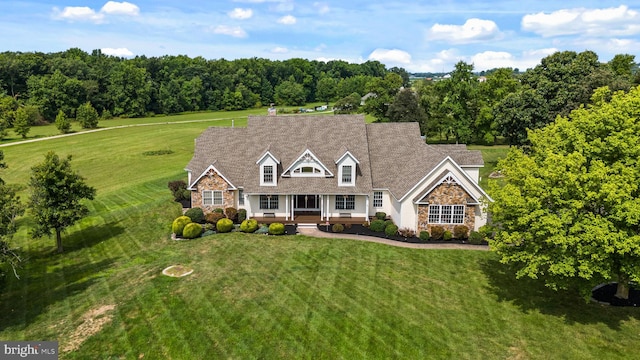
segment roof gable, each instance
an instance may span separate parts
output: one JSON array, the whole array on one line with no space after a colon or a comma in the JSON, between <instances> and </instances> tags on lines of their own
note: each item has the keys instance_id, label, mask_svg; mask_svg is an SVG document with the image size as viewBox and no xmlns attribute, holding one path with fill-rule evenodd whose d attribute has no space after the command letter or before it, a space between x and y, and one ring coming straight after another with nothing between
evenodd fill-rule
<instances>
[{"instance_id":1,"label":"roof gable","mask_svg":"<svg viewBox=\"0 0 640 360\"><path fill-rule=\"evenodd\" d=\"M292 171L297 167L305 165L309 166L316 165L320 167L325 173L320 176L329 177L333 177L334 175L318 158L311 150L307 148L303 151L301 155L291 163L291 165L284 170L282 176L286 177L288 176L292 176Z\"/></svg>"},{"instance_id":2,"label":"roof gable","mask_svg":"<svg viewBox=\"0 0 640 360\"><path fill-rule=\"evenodd\" d=\"M225 177L213 164L209 166L196 178L196 180L192 182L188 188L188 190L195 190L194 186L204 177L207 176L213 176L214 174L218 174L230 187L230 189L235 190L236 188L229 180L227 177Z\"/></svg>"}]
</instances>

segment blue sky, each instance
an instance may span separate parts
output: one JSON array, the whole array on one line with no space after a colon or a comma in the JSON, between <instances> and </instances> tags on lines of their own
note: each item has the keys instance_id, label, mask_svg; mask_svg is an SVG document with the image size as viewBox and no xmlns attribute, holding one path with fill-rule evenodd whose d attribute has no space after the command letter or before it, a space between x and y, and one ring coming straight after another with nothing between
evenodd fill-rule
<instances>
[{"instance_id":1,"label":"blue sky","mask_svg":"<svg viewBox=\"0 0 640 360\"><path fill-rule=\"evenodd\" d=\"M515 1L472 1L450 0L418 1L277 0L230 0L222 1L182 0L81 1L75 0L34 0L24 1L0 0L0 51L30 51L55 52L77 47L89 52L94 49L101 49L106 53L123 57L175 55L201 56L207 59L231 59L257 57L282 60L296 57L325 61L339 59L354 62L377 60L387 65L403 67L411 72L449 72L459 60L474 64L476 71L508 66L523 70L535 66L544 57L556 51L595 51L602 61L608 61L616 54L633 54L640 62L640 0L621 2L584 0L546 1L525 0Z\"/></svg>"}]
</instances>

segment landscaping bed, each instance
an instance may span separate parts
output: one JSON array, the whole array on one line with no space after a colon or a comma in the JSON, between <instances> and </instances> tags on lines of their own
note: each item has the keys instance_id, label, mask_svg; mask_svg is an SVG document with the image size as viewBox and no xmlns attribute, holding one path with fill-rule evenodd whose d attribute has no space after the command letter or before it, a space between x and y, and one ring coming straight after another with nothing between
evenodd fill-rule
<instances>
[{"instance_id":1,"label":"landscaping bed","mask_svg":"<svg viewBox=\"0 0 640 360\"><path fill-rule=\"evenodd\" d=\"M401 242L410 243L450 244L471 244L467 241L458 239L446 240L430 240L424 241L417 236L409 237L405 237L400 235L388 236L383 232L378 232L374 231L369 228L359 224L354 224L349 226L345 226L343 231L338 233L348 234L369 236L392 240ZM323 232L334 233L331 225L322 225L318 224L318 229ZM482 245L487 245L484 241Z\"/></svg>"},{"instance_id":2,"label":"landscaping bed","mask_svg":"<svg viewBox=\"0 0 640 360\"><path fill-rule=\"evenodd\" d=\"M614 306L631 306L635 307L640 306L640 289L637 288L637 285L630 288L629 293L629 298L625 300L626 299L621 299L614 296L616 292L617 288L617 283L612 283L599 285L592 290L592 299L598 302L608 304Z\"/></svg>"}]
</instances>

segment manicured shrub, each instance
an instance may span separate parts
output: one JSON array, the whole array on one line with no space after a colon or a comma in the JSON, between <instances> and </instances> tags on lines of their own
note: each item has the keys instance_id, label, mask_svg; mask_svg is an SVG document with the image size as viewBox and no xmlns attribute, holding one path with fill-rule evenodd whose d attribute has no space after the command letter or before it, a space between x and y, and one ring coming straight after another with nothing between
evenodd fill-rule
<instances>
[{"instance_id":1,"label":"manicured shrub","mask_svg":"<svg viewBox=\"0 0 640 360\"><path fill-rule=\"evenodd\" d=\"M205 218L204 213L202 209L198 207L193 207L185 212L185 216L188 216L192 221L193 222L201 224L205 222Z\"/></svg>"},{"instance_id":2,"label":"manicured shrub","mask_svg":"<svg viewBox=\"0 0 640 360\"><path fill-rule=\"evenodd\" d=\"M340 233L344 231L344 226L341 224L333 224L332 228L332 232L336 233Z\"/></svg>"},{"instance_id":3,"label":"manicured shrub","mask_svg":"<svg viewBox=\"0 0 640 360\"><path fill-rule=\"evenodd\" d=\"M205 220L206 222L214 225L215 226L220 219L224 218L224 216L222 214L214 212L213 212L205 215Z\"/></svg>"},{"instance_id":4,"label":"manicured shrub","mask_svg":"<svg viewBox=\"0 0 640 360\"><path fill-rule=\"evenodd\" d=\"M467 226L463 225L455 225L453 231L453 237L457 239L465 239L468 237L469 229Z\"/></svg>"},{"instance_id":5,"label":"manicured shrub","mask_svg":"<svg viewBox=\"0 0 640 360\"><path fill-rule=\"evenodd\" d=\"M228 219L230 219L235 222L237 220L237 216L238 210L233 207L227 207L229 208L225 208L225 214Z\"/></svg>"},{"instance_id":6,"label":"manicured shrub","mask_svg":"<svg viewBox=\"0 0 640 360\"><path fill-rule=\"evenodd\" d=\"M377 232L384 232L386 225L384 221L379 219L378 219L371 221L370 228L371 230Z\"/></svg>"},{"instance_id":7,"label":"manicured shrub","mask_svg":"<svg viewBox=\"0 0 640 360\"><path fill-rule=\"evenodd\" d=\"M283 235L285 232L285 228L284 224L275 222L277 223L272 223L270 224L268 229L268 233L272 235Z\"/></svg>"},{"instance_id":8,"label":"manicured shrub","mask_svg":"<svg viewBox=\"0 0 640 360\"><path fill-rule=\"evenodd\" d=\"M168 182L168 187L172 193L174 200L178 202L184 200L188 199L189 198L184 196L188 193L190 198L190 193L187 189L187 185L185 181L181 180L174 180L176 181L172 181Z\"/></svg>"},{"instance_id":9,"label":"manicured shrub","mask_svg":"<svg viewBox=\"0 0 640 360\"><path fill-rule=\"evenodd\" d=\"M184 227L188 224L192 222L190 218L187 216L180 216L173 221L172 226L172 232L176 234L176 236L182 236L183 234Z\"/></svg>"},{"instance_id":10,"label":"manicured shrub","mask_svg":"<svg viewBox=\"0 0 640 360\"><path fill-rule=\"evenodd\" d=\"M375 218L381 220L385 220L387 215L386 214L385 212L376 212L375 214Z\"/></svg>"},{"instance_id":11,"label":"manicured shrub","mask_svg":"<svg viewBox=\"0 0 640 360\"><path fill-rule=\"evenodd\" d=\"M215 231L216 229L215 224L209 223L208 222L204 224L204 230L207 231Z\"/></svg>"},{"instance_id":12,"label":"manicured shrub","mask_svg":"<svg viewBox=\"0 0 640 360\"><path fill-rule=\"evenodd\" d=\"M197 223L192 222L188 224L184 227L184 228L182 237L185 238L189 239L193 239L198 237L202 234L203 230L201 225Z\"/></svg>"},{"instance_id":13,"label":"manicured shrub","mask_svg":"<svg viewBox=\"0 0 640 360\"><path fill-rule=\"evenodd\" d=\"M362 224L363 227L368 228L370 227L370 225L369 221L364 221Z\"/></svg>"},{"instance_id":14,"label":"manicured shrub","mask_svg":"<svg viewBox=\"0 0 640 360\"><path fill-rule=\"evenodd\" d=\"M443 239L447 241L452 240L453 237L453 233L451 231L447 230L443 233Z\"/></svg>"},{"instance_id":15,"label":"manicured shrub","mask_svg":"<svg viewBox=\"0 0 640 360\"><path fill-rule=\"evenodd\" d=\"M470 244L479 245L483 243L484 239L481 233L477 231L471 231L471 232L468 239Z\"/></svg>"},{"instance_id":16,"label":"manicured shrub","mask_svg":"<svg viewBox=\"0 0 640 360\"><path fill-rule=\"evenodd\" d=\"M384 231L386 236L394 236L398 234L398 227L394 224L389 224L385 227Z\"/></svg>"},{"instance_id":17,"label":"manicured shrub","mask_svg":"<svg viewBox=\"0 0 640 360\"><path fill-rule=\"evenodd\" d=\"M213 212L218 213L224 215L224 210L221 208L215 208L213 211Z\"/></svg>"},{"instance_id":18,"label":"manicured shrub","mask_svg":"<svg viewBox=\"0 0 640 360\"><path fill-rule=\"evenodd\" d=\"M258 231L259 226L258 222L254 219L245 219L240 225L240 231L247 233L254 233L257 229Z\"/></svg>"},{"instance_id":19,"label":"manicured shrub","mask_svg":"<svg viewBox=\"0 0 640 360\"><path fill-rule=\"evenodd\" d=\"M385 227L389 225L390 225L394 224L393 220L389 219L390 220L385 220Z\"/></svg>"},{"instance_id":20,"label":"manicured shrub","mask_svg":"<svg viewBox=\"0 0 640 360\"><path fill-rule=\"evenodd\" d=\"M414 230L407 228L401 228L403 229L399 229L398 232L402 237L408 238L415 237L416 234Z\"/></svg>"},{"instance_id":21,"label":"manicured shrub","mask_svg":"<svg viewBox=\"0 0 640 360\"><path fill-rule=\"evenodd\" d=\"M348 224L344 224L344 229L351 229L352 225L353 224L346 223Z\"/></svg>"},{"instance_id":22,"label":"manicured shrub","mask_svg":"<svg viewBox=\"0 0 640 360\"><path fill-rule=\"evenodd\" d=\"M237 221L240 223L247 219L247 213L246 209L239 209L238 212L237 217Z\"/></svg>"},{"instance_id":23,"label":"manicured shrub","mask_svg":"<svg viewBox=\"0 0 640 360\"><path fill-rule=\"evenodd\" d=\"M217 232L221 233L225 233L230 232L233 228L233 221L224 217L217 222L216 226Z\"/></svg>"},{"instance_id":24,"label":"manicured shrub","mask_svg":"<svg viewBox=\"0 0 640 360\"><path fill-rule=\"evenodd\" d=\"M420 240L424 242L428 241L430 237L429 232L427 231L420 231L419 236Z\"/></svg>"},{"instance_id":25,"label":"manicured shrub","mask_svg":"<svg viewBox=\"0 0 640 360\"><path fill-rule=\"evenodd\" d=\"M256 234L268 234L269 232L269 226L265 225L261 225L258 230L255 231Z\"/></svg>"},{"instance_id":26,"label":"manicured shrub","mask_svg":"<svg viewBox=\"0 0 640 360\"><path fill-rule=\"evenodd\" d=\"M216 232L212 230L207 230L203 232L201 236L202 237L210 236L216 234Z\"/></svg>"},{"instance_id":27,"label":"manicured shrub","mask_svg":"<svg viewBox=\"0 0 640 360\"><path fill-rule=\"evenodd\" d=\"M441 226L432 226L431 229L431 239L436 240L442 240L444 235L445 229Z\"/></svg>"}]
</instances>

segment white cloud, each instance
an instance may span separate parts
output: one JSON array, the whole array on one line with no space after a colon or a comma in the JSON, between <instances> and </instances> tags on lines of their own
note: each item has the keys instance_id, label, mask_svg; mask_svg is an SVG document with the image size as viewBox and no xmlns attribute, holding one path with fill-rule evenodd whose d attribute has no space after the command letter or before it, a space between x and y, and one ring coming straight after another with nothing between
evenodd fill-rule
<instances>
[{"instance_id":1,"label":"white cloud","mask_svg":"<svg viewBox=\"0 0 640 360\"><path fill-rule=\"evenodd\" d=\"M101 8L100 12L106 14L135 16L139 15L140 10L138 6L134 4L127 2L121 2L109 1Z\"/></svg>"},{"instance_id":2,"label":"white cloud","mask_svg":"<svg viewBox=\"0 0 640 360\"><path fill-rule=\"evenodd\" d=\"M125 48L102 48L101 51L103 54L120 57L130 57L134 55L129 49Z\"/></svg>"},{"instance_id":3,"label":"white cloud","mask_svg":"<svg viewBox=\"0 0 640 360\"><path fill-rule=\"evenodd\" d=\"M235 8L235 9L229 12L228 16L234 19L243 20L251 18L253 15L253 10L249 8L247 9L239 8Z\"/></svg>"},{"instance_id":4,"label":"white cloud","mask_svg":"<svg viewBox=\"0 0 640 360\"><path fill-rule=\"evenodd\" d=\"M591 9L582 8L564 9L549 13L542 12L538 13L525 15L522 19L521 26L523 30L532 32L545 37L568 35L584 34L601 37L622 36L640 34L640 12L630 9L625 4L615 8Z\"/></svg>"},{"instance_id":5,"label":"white cloud","mask_svg":"<svg viewBox=\"0 0 640 360\"><path fill-rule=\"evenodd\" d=\"M120 2L108 1L101 9L98 13L94 9L87 7L64 7L61 12L57 7L53 7L53 18L55 19L73 21L88 21L96 23L104 23L106 15L122 15L135 16L139 15L139 8L137 5L127 2Z\"/></svg>"},{"instance_id":6,"label":"white cloud","mask_svg":"<svg viewBox=\"0 0 640 360\"><path fill-rule=\"evenodd\" d=\"M475 71L489 70L489 69L505 67L516 68L523 70L534 67L540 63L541 59L558 51L556 48L549 48L547 49L542 49L526 51L517 56L507 52L484 51L471 56L469 60L474 66Z\"/></svg>"},{"instance_id":7,"label":"white cloud","mask_svg":"<svg viewBox=\"0 0 640 360\"><path fill-rule=\"evenodd\" d=\"M240 27L234 27L223 25L219 25L215 27L210 30L215 34L219 34L226 35L239 38L243 38L247 36L247 33Z\"/></svg>"},{"instance_id":8,"label":"white cloud","mask_svg":"<svg viewBox=\"0 0 640 360\"><path fill-rule=\"evenodd\" d=\"M54 13L54 18L59 19L73 21L89 21L99 23L103 21L104 15L97 13L92 9L88 7L66 7L61 11L57 8L54 7L53 11Z\"/></svg>"},{"instance_id":9,"label":"white cloud","mask_svg":"<svg viewBox=\"0 0 640 360\"><path fill-rule=\"evenodd\" d=\"M330 8L328 4L320 2L316 2L312 5L317 9L318 13L323 15L329 12L330 12Z\"/></svg>"},{"instance_id":10,"label":"white cloud","mask_svg":"<svg viewBox=\"0 0 640 360\"><path fill-rule=\"evenodd\" d=\"M400 64L411 64L411 55L404 51L396 49L379 49L374 50L368 57L369 60L375 60L379 61L383 63Z\"/></svg>"},{"instance_id":11,"label":"white cloud","mask_svg":"<svg viewBox=\"0 0 640 360\"><path fill-rule=\"evenodd\" d=\"M277 22L281 24L288 25L292 25L296 23L297 21L297 20L294 16L290 15L286 15L286 16L280 18Z\"/></svg>"},{"instance_id":12,"label":"white cloud","mask_svg":"<svg viewBox=\"0 0 640 360\"><path fill-rule=\"evenodd\" d=\"M494 39L500 36L500 32L496 23L490 20L484 20L476 18L470 18L462 25L458 25L434 24L430 29L428 33L428 39L445 41L462 44L463 43L470 43L485 40Z\"/></svg>"},{"instance_id":13,"label":"white cloud","mask_svg":"<svg viewBox=\"0 0 640 360\"><path fill-rule=\"evenodd\" d=\"M272 49L271 48L271 53L278 54L284 54L289 52L289 50L287 48L283 47L276 47Z\"/></svg>"}]
</instances>

